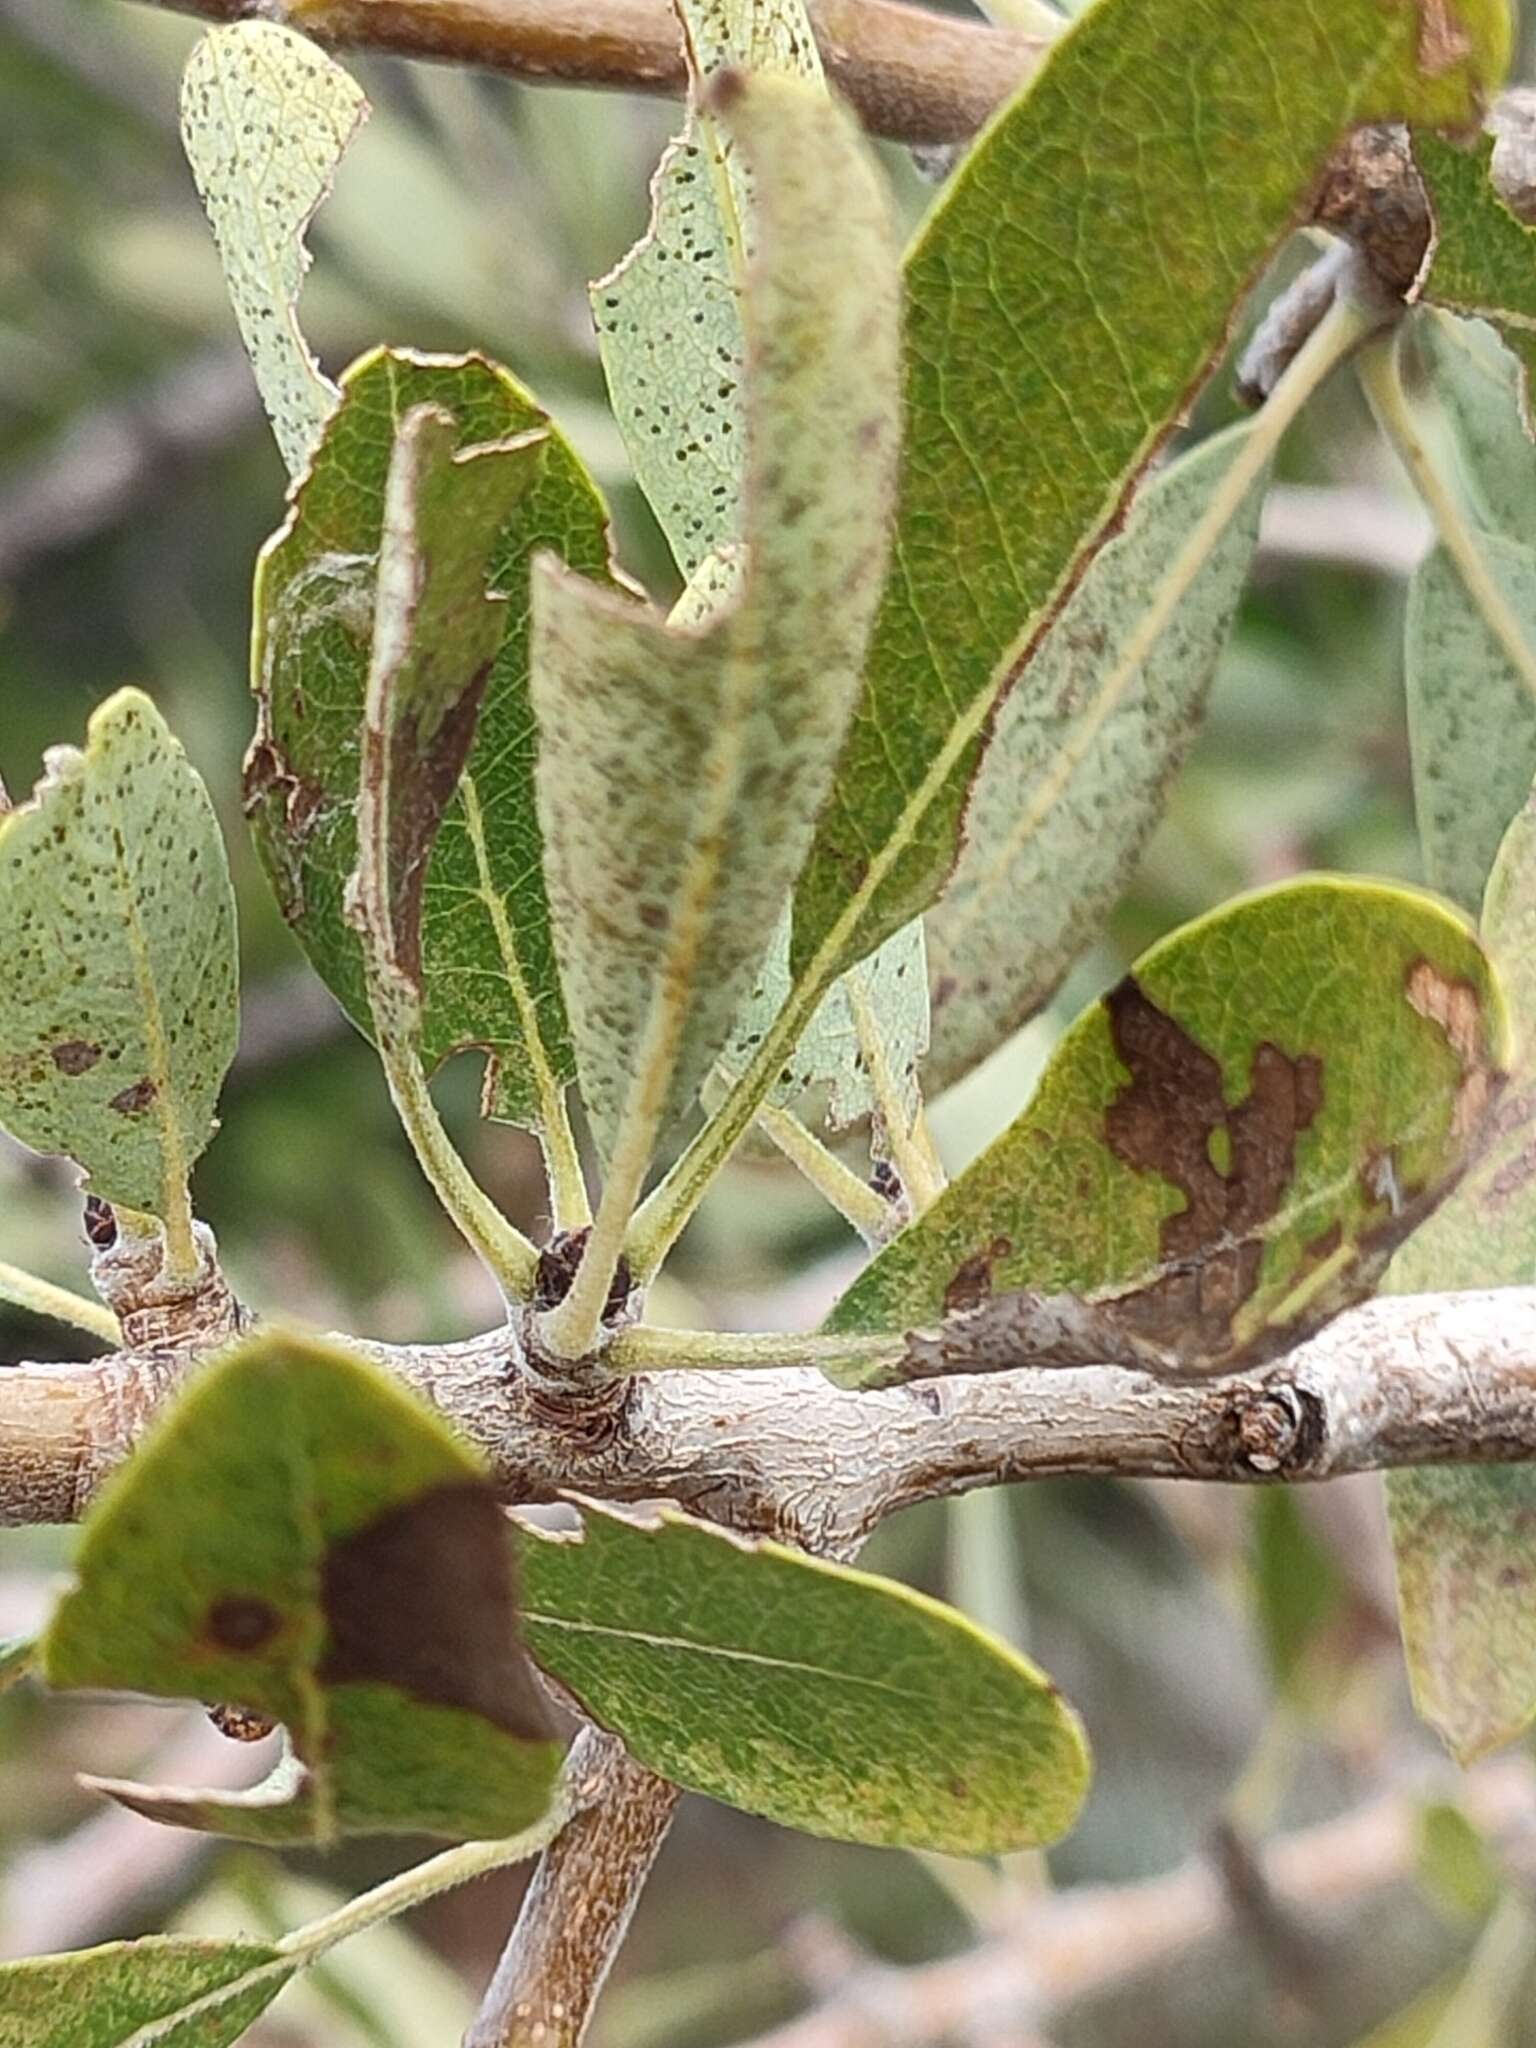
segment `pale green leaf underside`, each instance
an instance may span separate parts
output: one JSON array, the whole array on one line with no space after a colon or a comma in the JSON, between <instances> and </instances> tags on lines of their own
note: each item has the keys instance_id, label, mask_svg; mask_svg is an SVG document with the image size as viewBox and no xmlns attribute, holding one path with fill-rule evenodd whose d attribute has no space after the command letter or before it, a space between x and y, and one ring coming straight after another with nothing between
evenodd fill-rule
<instances>
[{"instance_id":1,"label":"pale green leaf underside","mask_svg":"<svg viewBox=\"0 0 1536 2048\"><path fill-rule=\"evenodd\" d=\"M1099 0L1058 44L1031 88L993 123L942 197L907 259L906 429L894 564L870 646L866 684L795 910L794 969L815 979L858 956L935 899L950 869L987 711L1000 681L1045 623L1081 552L1104 537L1128 489L1218 353L1234 304L1305 202L1322 163L1343 131L1360 120L1402 118L1463 126L1476 117L1476 88L1499 80L1509 51L1505 0L1462 0L1460 55L1419 68L1424 12L1409 0L1278 0L1266 6L1149 6L1145 0ZM1105 92L1107 78L1136 86Z\"/></svg>"},{"instance_id":2,"label":"pale green leaf underside","mask_svg":"<svg viewBox=\"0 0 1536 2048\"><path fill-rule=\"evenodd\" d=\"M1405 666L1418 826L1428 881L1475 915L1504 831L1524 802L1536 770L1536 695L1516 668L1462 570L1442 543L1423 562L1410 585L1405 637ZM1461 483L1462 528L1485 576L1534 652L1536 643L1536 449L1521 428L1518 364L1487 327L1430 309L1416 318L1413 327L1435 399L1449 427Z\"/></svg>"},{"instance_id":3,"label":"pale green leaf underside","mask_svg":"<svg viewBox=\"0 0 1536 2048\"><path fill-rule=\"evenodd\" d=\"M1374 1286L1392 1249L1463 1168L1508 1049L1503 1003L1488 963L1462 922L1433 898L1383 885L1317 876L1244 897L1166 938L1066 1033L1023 1115L851 1287L830 1318L833 1330L925 1330L953 1317L949 1369L977 1369L967 1347L991 1346L1005 1363L1021 1292L1100 1301L1130 1336L1162 1347L1184 1370L1223 1369L1289 1343Z\"/></svg>"},{"instance_id":4,"label":"pale green leaf underside","mask_svg":"<svg viewBox=\"0 0 1536 2048\"><path fill-rule=\"evenodd\" d=\"M477 1462L432 1414L374 1369L333 1347L272 1331L246 1341L198 1376L93 1506L76 1558L79 1586L62 1601L42 1643L48 1683L235 1703L283 1723L303 1770L285 1767L252 1794L234 1796L107 1784L116 1796L153 1817L269 1842L324 1841L344 1832L428 1832L468 1838L499 1838L531 1824L548 1806L558 1753L516 1636L515 1594L502 1514Z\"/></svg>"},{"instance_id":5,"label":"pale green leaf underside","mask_svg":"<svg viewBox=\"0 0 1536 2048\"><path fill-rule=\"evenodd\" d=\"M758 175L761 242L746 302L751 353L745 510L746 569L739 595L702 625L682 630L546 564L535 577L533 694L540 725L539 811L562 976L586 1103L602 1148L611 1150L634 1085L636 1128L651 1127L687 1104L717 1054L803 860L845 729L883 569L897 430L898 278L884 190L853 123L815 88L765 75L746 82L717 110Z\"/></svg>"},{"instance_id":6,"label":"pale green leaf underside","mask_svg":"<svg viewBox=\"0 0 1536 2048\"><path fill-rule=\"evenodd\" d=\"M268 544L257 571L253 668L260 722L247 767L246 790L256 843L283 910L314 965L360 1028L372 1028L358 935L344 919L344 893L356 866L360 752L387 471L399 425L416 406L435 405L456 419L460 451L540 430L547 440L537 478L506 528L492 564L493 587L506 595L504 624L461 794L451 802L426 867L421 908L425 994L421 1056L429 1070L461 1047L482 1046L490 1056L486 1103L491 1113L537 1127L544 1117L541 1073L565 1084L576 1075L553 949L533 788L537 743L528 691L529 579L533 554L548 549L590 577L608 573L607 509L578 458L525 391L504 370L484 360L377 351L355 364L285 528Z\"/></svg>"},{"instance_id":7,"label":"pale green leaf underside","mask_svg":"<svg viewBox=\"0 0 1536 2048\"><path fill-rule=\"evenodd\" d=\"M1135 501L1123 531L1102 550L1003 703L970 795L955 872L926 923L934 1010L930 1086L944 1087L982 1059L1044 1003L1108 917L1161 814L1168 787L1194 736L1251 564L1264 488L1255 486L1222 532L1146 658L1135 662L1132 642L1218 484L1252 432L1246 423L1214 437L1151 480Z\"/></svg>"},{"instance_id":8,"label":"pale green leaf underside","mask_svg":"<svg viewBox=\"0 0 1536 2048\"><path fill-rule=\"evenodd\" d=\"M222 2048L237 2041L293 1975L296 1968L268 1946L158 1936L0 1966L0 2048L140 2048L149 2029L158 2048Z\"/></svg>"},{"instance_id":9,"label":"pale green leaf underside","mask_svg":"<svg viewBox=\"0 0 1536 2048\"><path fill-rule=\"evenodd\" d=\"M1536 1473L1526 1466L1411 1471L1389 1475L1387 1485L1405 1647L1418 1710L1460 1758L1469 1759L1518 1736L1536 1713ZM1516 1049L1510 1079L1496 1110L1491 1144L1452 1196L1394 1259L1387 1282L1399 1294L1536 1283L1536 809L1529 803L1511 825L1489 881L1482 936L1504 978L1514 1016Z\"/></svg>"},{"instance_id":10,"label":"pale green leaf underside","mask_svg":"<svg viewBox=\"0 0 1536 2048\"><path fill-rule=\"evenodd\" d=\"M182 137L197 186L210 218L237 320L285 463L293 477L302 474L337 397L297 326L297 302L308 260L303 233L330 188L336 166L367 111L367 100L349 75L308 38L271 22L244 21L211 30L196 46L185 70L181 99Z\"/></svg>"},{"instance_id":11,"label":"pale green leaf underside","mask_svg":"<svg viewBox=\"0 0 1536 2048\"><path fill-rule=\"evenodd\" d=\"M1077 1719L1039 1670L949 1608L899 1585L765 1542L748 1544L673 1512L644 1525L584 1503L585 1533L580 1541L531 1535L524 1547L524 1622L533 1654L641 1761L677 1783L808 1832L844 1840L972 1854L994 1853L1055 1840L1071 1825L1087 1787L1088 1759Z\"/></svg>"},{"instance_id":12,"label":"pale green leaf underside","mask_svg":"<svg viewBox=\"0 0 1536 2048\"><path fill-rule=\"evenodd\" d=\"M1434 227L1429 266L1420 291L1423 300L1458 313L1482 317L1494 323L1520 360L1522 406L1528 433L1533 420L1530 381L1536 362L1536 231L1517 220L1495 190L1490 174L1494 143L1486 137L1475 150L1459 150L1432 134L1414 136L1415 155L1428 192Z\"/></svg>"},{"instance_id":13,"label":"pale green leaf underside","mask_svg":"<svg viewBox=\"0 0 1536 2048\"><path fill-rule=\"evenodd\" d=\"M612 273L591 286L590 299L612 407L636 476L686 578L718 544L741 539L741 494L746 422L742 387L746 350L739 297L746 253L752 242L750 182L717 121L695 106L660 162L652 188L652 218L646 234ZM821 64L799 0L678 0L696 90L726 65L819 81Z\"/></svg>"},{"instance_id":14,"label":"pale green leaf underside","mask_svg":"<svg viewBox=\"0 0 1536 2048\"><path fill-rule=\"evenodd\" d=\"M1503 833L1526 797L1536 766L1536 698L1507 657L1445 548L1436 547L1414 575L1408 598L1405 659L1416 812L1427 881L1474 914ZM1478 531L1475 538L1483 569L1536 646L1536 550L1495 534Z\"/></svg>"},{"instance_id":15,"label":"pale green leaf underside","mask_svg":"<svg viewBox=\"0 0 1536 2048\"><path fill-rule=\"evenodd\" d=\"M0 822L0 1089L0 1121L28 1146L76 1159L102 1198L175 1221L185 1215L187 1174L215 1128L214 1107L238 1037L235 909L222 841L207 790L147 697L125 689L99 708L90 721L85 750L54 748L32 801Z\"/></svg>"},{"instance_id":16,"label":"pale green leaf underside","mask_svg":"<svg viewBox=\"0 0 1536 2048\"><path fill-rule=\"evenodd\" d=\"M789 1057L768 1099L786 1107L817 1091L825 1091L821 1104L826 1122L836 1131L870 1114L878 1105L849 990L857 985L878 1031L909 1130L920 1104L919 1070L929 1046L929 980L922 920L914 920L831 986ZM786 913L736 1020L731 1039L721 1056L722 1067L733 1076L745 1068L790 993L790 920Z\"/></svg>"}]
</instances>

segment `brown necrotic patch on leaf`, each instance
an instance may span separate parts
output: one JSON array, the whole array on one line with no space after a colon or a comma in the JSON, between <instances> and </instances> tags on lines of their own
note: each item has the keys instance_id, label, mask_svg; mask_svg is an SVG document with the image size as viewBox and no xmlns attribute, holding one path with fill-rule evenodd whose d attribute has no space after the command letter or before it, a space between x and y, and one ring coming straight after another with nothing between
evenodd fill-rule
<instances>
[{"instance_id":1,"label":"brown necrotic patch on leaf","mask_svg":"<svg viewBox=\"0 0 1536 2048\"><path fill-rule=\"evenodd\" d=\"M1445 76L1472 53L1472 40L1449 0L1419 0L1419 35L1416 60L1427 78Z\"/></svg>"},{"instance_id":2,"label":"brown necrotic patch on leaf","mask_svg":"<svg viewBox=\"0 0 1536 2048\"><path fill-rule=\"evenodd\" d=\"M110 1098L109 1107L123 1115L135 1115L147 1109L154 1101L158 1092L156 1082L152 1077L144 1076L126 1087Z\"/></svg>"},{"instance_id":3,"label":"brown necrotic patch on leaf","mask_svg":"<svg viewBox=\"0 0 1536 2048\"><path fill-rule=\"evenodd\" d=\"M994 1267L1012 1251L1012 1241L1005 1236L997 1236L985 1247L962 1262L945 1290L944 1303L946 1315L961 1314L978 1308L988 1300L993 1291L992 1276Z\"/></svg>"},{"instance_id":4,"label":"brown necrotic patch on leaf","mask_svg":"<svg viewBox=\"0 0 1536 2048\"><path fill-rule=\"evenodd\" d=\"M376 1683L397 1688L420 1702L469 1711L521 1740L547 1740L552 1732L550 1718L518 1646L513 1620L516 1601L510 1534L490 1488L472 1483L440 1485L328 1548L323 1566L322 1599L329 1641L318 1675L325 1684Z\"/></svg>"},{"instance_id":5,"label":"brown necrotic patch on leaf","mask_svg":"<svg viewBox=\"0 0 1536 2048\"><path fill-rule=\"evenodd\" d=\"M51 1049L52 1062L60 1072L70 1077L76 1077L89 1071L102 1057L102 1047L98 1044L80 1039L73 1039L54 1045Z\"/></svg>"},{"instance_id":6,"label":"brown necrotic patch on leaf","mask_svg":"<svg viewBox=\"0 0 1536 2048\"><path fill-rule=\"evenodd\" d=\"M1478 990L1468 981L1448 977L1423 957L1411 964L1405 982L1408 1001L1418 1014L1439 1026L1462 1066L1463 1077L1457 1091L1451 1131L1458 1138L1467 1138L1485 1119L1502 1077L1489 1066L1484 1055L1484 1025L1482 1003Z\"/></svg>"},{"instance_id":7,"label":"brown necrotic patch on leaf","mask_svg":"<svg viewBox=\"0 0 1536 2048\"><path fill-rule=\"evenodd\" d=\"M473 745L492 663L486 660L471 677L461 694L438 714L405 713L388 737L391 853L389 868L390 924L396 963L416 989L422 986L422 908L427 866L447 809L457 789Z\"/></svg>"},{"instance_id":8,"label":"brown necrotic patch on leaf","mask_svg":"<svg viewBox=\"0 0 1536 2048\"><path fill-rule=\"evenodd\" d=\"M1158 1280L1122 1298L1117 1307L1129 1327L1152 1340L1200 1355L1219 1353L1230 1344L1234 1316L1258 1286L1264 1250L1263 1225L1276 1215L1296 1174L1296 1139L1312 1124L1323 1104L1323 1063L1310 1053L1293 1057L1266 1040L1254 1050L1248 1096L1228 1106L1219 1062L1149 998L1133 976L1127 976L1106 998L1114 1049L1132 1077L1105 1113L1105 1137L1115 1156L1138 1172L1158 1175L1183 1193L1186 1205L1164 1219L1159 1235L1163 1269Z\"/></svg>"},{"instance_id":9,"label":"brown necrotic patch on leaf","mask_svg":"<svg viewBox=\"0 0 1536 2048\"><path fill-rule=\"evenodd\" d=\"M271 1602L255 1595L229 1595L218 1598L209 1609L204 1626L207 1638L221 1649L242 1653L257 1650L269 1643L283 1626L283 1616Z\"/></svg>"}]
</instances>

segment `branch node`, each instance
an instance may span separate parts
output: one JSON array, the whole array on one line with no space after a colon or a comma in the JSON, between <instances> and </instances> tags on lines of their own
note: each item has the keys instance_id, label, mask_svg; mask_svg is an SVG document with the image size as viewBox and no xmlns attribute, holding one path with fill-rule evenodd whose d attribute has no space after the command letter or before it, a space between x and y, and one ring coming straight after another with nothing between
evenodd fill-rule
<instances>
[{"instance_id":1,"label":"branch node","mask_svg":"<svg viewBox=\"0 0 1536 2048\"><path fill-rule=\"evenodd\" d=\"M166 1270L164 1233L140 1236L115 1231L109 1236L99 1207L87 1213L87 1234L92 1244L91 1277L99 1297L117 1314L127 1350L192 1354L229 1340L247 1326L248 1314L232 1292L220 1269L214 1233L200 1221L192 1226L199 1267L190 1277L173 1276Z\"/></svg>"},{"instance_id":2,"label":"branch node","mask_svg":"<svg viewBox=\"0 0 1536 2048\"><path fill-rule=\"evenodd\" d=\"M1304 1477L1315 1467L1328 1435L1326 1406L1317 1394L1288 1378L1274 1378L1256 1392L1250 1386L1237 1389L1228 1412L1234 1465L1241 1471L1263 1478L1292 1479Z\"/></svg>"}]
</instances>

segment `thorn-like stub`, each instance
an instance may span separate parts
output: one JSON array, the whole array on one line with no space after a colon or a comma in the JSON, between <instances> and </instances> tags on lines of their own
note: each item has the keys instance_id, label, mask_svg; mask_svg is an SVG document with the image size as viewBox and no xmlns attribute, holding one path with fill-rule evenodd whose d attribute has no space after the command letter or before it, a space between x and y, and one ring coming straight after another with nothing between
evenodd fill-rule
<instances>
[{"instance_id":1,"label":"thorn-like stub","mask_svg":"<svg viewBox=\"0 0 1536 2048\"><path fill-rule=\"evenodd\" d=\"M274 1732L277 1724L269 1718L239 1705L220 1703L208 1707L207 1714L214 1727L228 1739L243 1743L252 1743L264 1740Z\"/></svg>"},{"instance_id":2,"label":"thorn-like stub","mask_svg":"<svg viewBox=\"0 0 1536 2048\"><path fill-rule=\"evenodd\" d=\"M85 1238L94 1251L108 1251L116 1244L119 1232L116 1215L110 1203L95 1195L87 1195L84 1200L83 1223Z\"/></svg>"},{"instance_id":3,"label":"thorn-like stub","mask_svg":"<svg viewBox=\"0 0 1536 2048\"><path fill-rule=\"evenodd\" d=\"M1317 1395L1288 1379L1274 1378L1258 1394L1245 1387L1238 1394L1231 1417L1234 1456L1239 1470L1260 1478L1302 1478L1310 1474L1327 1438L1326 1412Z\"/></svg>"},{"instance_id":4,"label":"thorn-like stub","mask_svg":"<svg viewBox=\"0 0 1536 2048\"><path fill-rule=\"evenodd\" d=\"M546 1313L564 1302L574 1282L590 1233L590 1226L576 1230L559 1232L539 1252L532 1305L539 1313ZM621 1254L604 1304L602 1319L605 1329L611 1329L626 1321L635 1289L632 1271L626 1258Z\"/></svg>"}]
</instances>

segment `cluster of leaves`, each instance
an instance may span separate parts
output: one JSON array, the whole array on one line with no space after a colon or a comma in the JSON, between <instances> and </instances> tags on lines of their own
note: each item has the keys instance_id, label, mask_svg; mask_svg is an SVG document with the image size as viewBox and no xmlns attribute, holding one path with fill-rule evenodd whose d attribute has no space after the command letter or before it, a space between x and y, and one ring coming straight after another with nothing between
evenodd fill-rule
<instances>
[{"instance_id":1,"label":"cluster of leaves","mask_svg":"<svg viewBox=\"0 0 1536 2048\"><path fill-rule=\"evenodd\" d=\"M490 361L375 350L331 386L297 326L304 229L364 109L354 84L303 37L257 22L214 32L187 68L184 132L294 489L257 575L249 815L282 908L322 977L377 1047L403 1120L446 1206L550 1354L625 1353L603 1316L621 1265L645 1283L754 1119L882 1246L810 1350L856 1386L1042 1357L1210 1373L1270 1355L1378 1287L1530 1278L1525 1036L1530 1015L1531 783L1536 581L1520 535L1536 454L1519 429L1515 363L1470 310L1527 346L1531 250L1479 160L1435 139L1472 123L1507 55L1500 0L1465 0L1448 50L1409 5L1278 0L1263 22L1099 0L969 155L900 262L874 161L824 84L797 6L679 0L696 77L688 128L662 165L651 234L592 299L618 422L687 585L670 617L648 608L609 559L605 505L571 446L514 377ZM985 1854L1053 1839L1072 1824L1088 1770L1078 1723L1041 1673L952 1612L889 1583L669 1515L642 1525L586 1503L581 1540L508 1530L476 1461L366 1363L273 1333L209 1366L96 1507L70 1594L37 1653L50 1682L229 1701L286 1729L285 1762L247 1796L107 1785L138 1811L267 1843L414 1828L524 1853L564 1811L529 1655L664 1776L840 1839ZM1285 426L1370 324L1341 304L1260 415L1150 472L1256 272L1295 223L1329 151L1362 119L1412 124L1441 228L1424 296L1391 347L1422 353L1457 427L1466 503L1425 483L1444 543L1421 572L1409 618L1416 770L1431 878L1468 912L1484 904L1482 936L1437 897L1333 877L1288 882L1175 932L1066 1034L1034 1098L988 1153L940 1193L919 1091L962 1077L1048 999L1124 887L1189 743L1251 560L1265 478ZM30 1143L74 1157L128 1232L158 1231L182 1275L199 1261L187 1187L234 1044L233 913L207 796L146 698L124 692L0 830L0 935L23 968L0 1004L0 1120ZM1519 1605L1524 1474L1402 1481L1395 1500L1409 1637L1426 1711L1467 1752L1509 1733L1536 1710L1536 1648ZM229 2040L334 1934L321 1923L269 1948L106 1950L12 1972L0 2043L41 2043L84 1972L101 2039ZM488 1056L484 1111L539 1133L557 1225L589 1233L571 1291L534 1317L535 1254L474 1185L435 1118L427 1077L467 1048ZM837 1165L796 1111L869 1121L891 1203ZM1368 387L1418 476L1438 480L1380 343ZM1109 72L1165 81L1154 130L1101 91ZM593 1219L566 1098L576 1084L604 1172ZM1511 1544L1507 1617L1471 1544ZM690 1115L693 1134L646 1194L663 1149Z\"/></svg>"}]
</instances>

